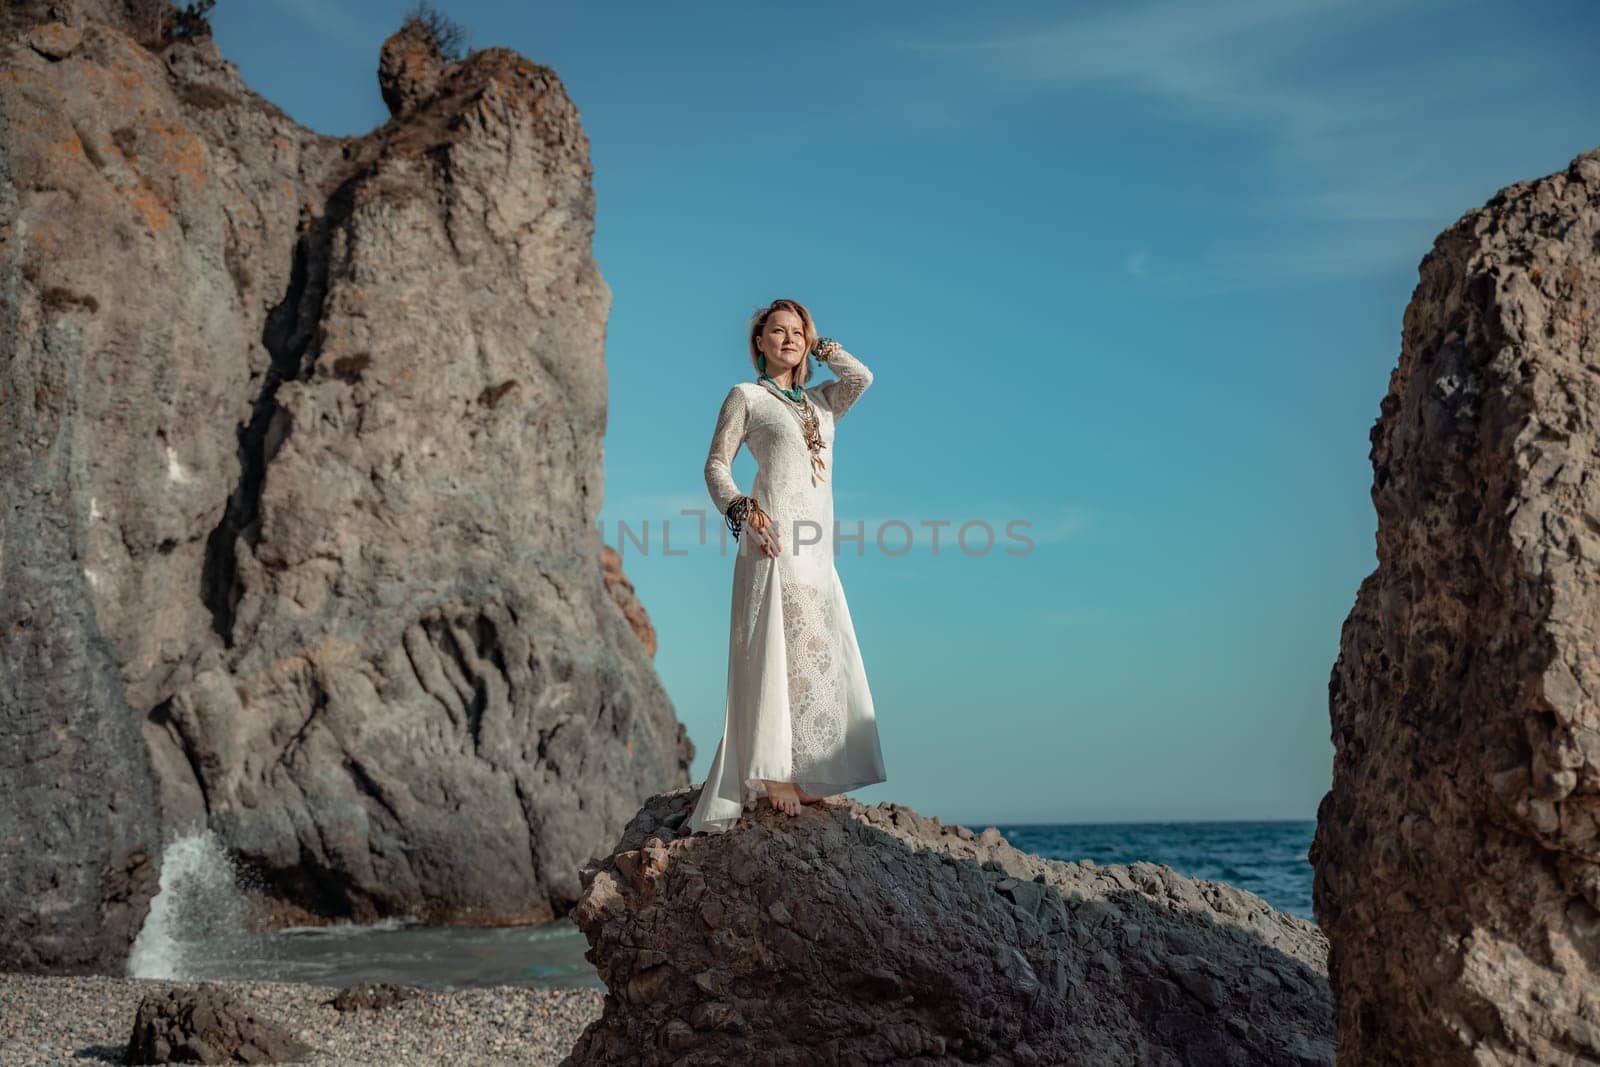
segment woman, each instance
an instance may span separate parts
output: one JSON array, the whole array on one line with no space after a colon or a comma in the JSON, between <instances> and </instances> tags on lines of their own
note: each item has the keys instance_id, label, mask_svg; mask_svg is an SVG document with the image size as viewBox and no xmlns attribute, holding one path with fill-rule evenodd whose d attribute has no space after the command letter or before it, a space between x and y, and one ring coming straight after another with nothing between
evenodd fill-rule
<instances>
[{"instance_id":1,"label":"woman","mask_svg":"<svg viewBox=\"0 0 1600 1067\"><path fill-rule=\"evenodd\" d=\"M687 828L723 832L762 796L789 816L828 795L885 780L872 700L843 590L835 568L832 486L835 426L871 383L872 373L834 341L818 338L808 309L794 300L778 300L754 314L749 331L750 355L759 378L732 386L721 407L704 471L708 490L736 539L724 732ZM746 444L760 465L749 496L742 494L730 471L739 445ZM807 389L808 352L832 368L837 378Z\"/></svg>"}]
</instances>

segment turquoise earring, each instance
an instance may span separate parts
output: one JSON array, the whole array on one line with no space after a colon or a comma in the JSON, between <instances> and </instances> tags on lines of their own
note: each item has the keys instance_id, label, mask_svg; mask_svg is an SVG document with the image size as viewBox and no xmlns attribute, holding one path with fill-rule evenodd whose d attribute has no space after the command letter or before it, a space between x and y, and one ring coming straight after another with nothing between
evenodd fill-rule
<instances>
[{"instance_id":1,"label":"turquoise earring","mask_svg":"<svg viewBox=\"0 0 1600 1067\"><path fill-rule=\"evenodd\" d=\"M758 361L759 369L764 373L766 369L765 354L758 352Z\"/></svg>"}]
</instances>

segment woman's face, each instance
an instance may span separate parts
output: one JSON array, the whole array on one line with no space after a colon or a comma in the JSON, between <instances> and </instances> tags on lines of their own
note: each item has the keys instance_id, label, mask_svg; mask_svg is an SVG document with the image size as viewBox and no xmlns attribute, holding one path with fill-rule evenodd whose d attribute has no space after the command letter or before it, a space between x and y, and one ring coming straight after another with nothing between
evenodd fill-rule
<instances>
[{"instance_id":1,"label":"woman's face","mask_svg":"<svg viewBox=\"0 0 1600 1067\"><path fill-rule=\"evenodd\" d=\"M770 314L762 331L757 340L759 349L766 357L766 374L775 375L799 365L806 357L806 342L804 325L799 315L787 309L780 309Z\"/></svg>"}]
</instances>

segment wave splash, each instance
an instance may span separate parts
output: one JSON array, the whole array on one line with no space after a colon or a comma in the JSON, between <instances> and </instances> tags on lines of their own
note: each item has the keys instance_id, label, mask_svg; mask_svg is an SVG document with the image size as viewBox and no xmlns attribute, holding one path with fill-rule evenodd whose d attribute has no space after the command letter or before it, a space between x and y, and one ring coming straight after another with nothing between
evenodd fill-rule
<instances>
[{"instance_id":1,"label":"wave splash","mask_svg":"<svg viewBox=\"0 0 1600 1067\"><path fill-rule=\"evenodd\" d=\"M159 889L130 952L127 969L128 977L188 980L204 977L192 972L200 958L214 959L219 946L243 937L250 909L237 866L219 837L209 827L183 832L169 841L164 848Z\"/></svg>"}]
</instances>

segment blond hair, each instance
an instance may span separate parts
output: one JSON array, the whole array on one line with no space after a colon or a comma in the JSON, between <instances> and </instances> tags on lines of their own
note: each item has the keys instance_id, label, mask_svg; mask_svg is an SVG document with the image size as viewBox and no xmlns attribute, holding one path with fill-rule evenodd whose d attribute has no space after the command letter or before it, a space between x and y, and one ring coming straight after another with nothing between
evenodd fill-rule
<instances>
[{"instance_id":1,"label":"blond hair","mask_svg":"<svg viewBox=\"0 0 1600 1067\"><path fill-rule=\"evenodd\" d=\"M816 348L818 335L811 314L802 303L789 299L777 299L770 304L755 311L751 318L748 334L749 352L752 363L759 373L766 373L761 370L757 342L770 316L776 311L787 310L797 315L802 323L805 339L805 355L792 372L791 385L796 388L802 387L809 377L811 366L808 354Z\"/></svg>"}]
</instances>

